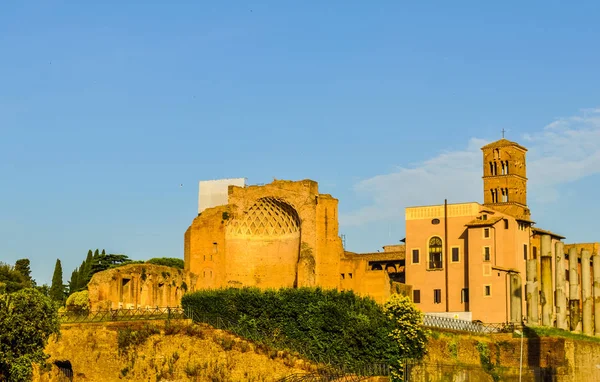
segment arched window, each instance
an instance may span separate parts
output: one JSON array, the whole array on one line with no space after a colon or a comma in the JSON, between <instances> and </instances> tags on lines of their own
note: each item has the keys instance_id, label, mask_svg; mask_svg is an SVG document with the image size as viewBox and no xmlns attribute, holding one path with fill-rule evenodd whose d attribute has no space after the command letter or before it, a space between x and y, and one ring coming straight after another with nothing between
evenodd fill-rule
<instances>
[{"instance_id":1,"label":"arched window","mask_svg":"<svg viewBox=\"0 0 600 382\"><path fill-rule=\"evenodd\" d=\"M429 241L429 269L442 269L442 242L441 238L437 237L432 237Z\"/></svg>"}]
</instances>

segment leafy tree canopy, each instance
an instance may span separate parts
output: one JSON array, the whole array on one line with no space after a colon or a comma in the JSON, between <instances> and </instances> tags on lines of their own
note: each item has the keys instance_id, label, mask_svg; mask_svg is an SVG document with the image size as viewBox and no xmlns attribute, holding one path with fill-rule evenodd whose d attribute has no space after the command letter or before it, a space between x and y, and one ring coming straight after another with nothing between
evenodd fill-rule
<instances>
[{"instance_id":1,"label":"leafy tree canopy","mask_svg":"<svg viewBox=\"0 0 600 382\"><path fill-rule=\"evenodd\" d=\"M157 265L167 266L182 269L184 269L184 262L182 259L176 258L154 258L147 260L146 263Z\"/></svg>"},{"instance_id":2,"label":"leafy tree canopy","mask_svg":"<svg viewBox=\"0 0 600 382\"><path fill-rule=\"evenodd\" d=\"M32 376L32 362L45 362L47 357L44 353L44 349L51 334L59 332L59 324L58 315L54 305L50 299L34 288L26 288L10 294L0 294L0 380L15 381L15 382L30 381Z\"/></svg>"},{"instance_id":3,"label":"leafy tree canopy","mask_svg":"<svg viewBox=\"0 0 600 382\"><path fill-rule=\"evenodd\" d=\"M32 286L32 281L28 280L26 276L25 276L14 267L6 263L0 262L0 293L11 293Z\"/></svg>"}]
</instances>

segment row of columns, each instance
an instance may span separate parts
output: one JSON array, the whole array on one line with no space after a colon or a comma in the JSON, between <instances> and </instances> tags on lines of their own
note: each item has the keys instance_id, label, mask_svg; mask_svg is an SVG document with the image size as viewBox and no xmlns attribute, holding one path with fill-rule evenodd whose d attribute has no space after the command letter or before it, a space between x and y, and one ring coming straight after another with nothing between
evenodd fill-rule
<instances>
[{"instance_id":1,"label":"row of columns","mask_svg":"<svg viewBox=\"0 0 600 382\"><path fill-rule=\"evenodd\" d=\"M570 248L568 261L569 280L568 307L566 292L566 277L564 243L558 241L555 245L555 254L554 273L555 287L553 287L551 239L550 235L543 235L541 239L541 253L540 262L541 284L538 280L537 259L528 259L526 265L526 281L527 321L534 324L540 323L540 313L538 307L541 307L541 325L546 326L553 326L554 308L556 315L556 327L561 329L579 332L589 335L600 335L600 257L597 253L591 256L589 251L581 250L581 279L578 271L579 257L576 248ZM556 294L556 301L554 301L554 290ZM541 293L537 286L541 285Z\"/></svg>"}]
</instances>

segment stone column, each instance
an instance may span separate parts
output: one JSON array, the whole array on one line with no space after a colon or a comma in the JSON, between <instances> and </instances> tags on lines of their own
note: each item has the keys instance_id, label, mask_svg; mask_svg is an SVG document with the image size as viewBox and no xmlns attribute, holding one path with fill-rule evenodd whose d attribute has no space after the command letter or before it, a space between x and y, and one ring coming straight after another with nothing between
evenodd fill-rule
<instances>
[{"instance_id":1,"label":"stone column","mask_svg":"<svg viewBox=\"0 0 600 382\"><path fill-rule=\"evenodd\" d=\"M529 325L539 325L538 302L538 288L537 265L537 259L528 259L526 263L526 282L527 290L526 288L527 296L527 320Z\"/></svg>"},{"instance_id":2,"label":"stone column","mask_svg":"<svg viewBox=\"0 0 600 382\"><path fill-rule=\"evenodd\" d=\"M592 307L591 286L590 263L590 254L588 250L583 250L581 258L581 269L582 289L583 311L583 330L584 334L589 335L593 335L592 320Z\"/></svg>"},{"instance_id":3,"label":"stone column","mask_svg":"<svg viewBox=\"0 0 600 382\"><path fill-rule=\"evenodd\" d=\"M553 300L552 275L552 264L551 241L551 235L542 235L541 240L541 288L542 326L552 326Z\"/></svg>"},{"instance_id":4,"label":"stone column","mask_svg":"<svg viewBox=\"0 0 600 382\"><path fill-rule=\"evenodd\" d=\"M560 329L567 330L567 326L566 315L567 311L566 302L566 277L565 262L564 243L558 241L555 245L555 272L556 294L557 327Z\"/></svg>"},{"instance_id":5,"label":"stone column","mask_svg":"<svg viewBox=\"0 0 600 382\"><path fill-rule=\"evenodd\" d=\"M579 288L578 273L578 256L576 248L571 248L569 251L569 300L570 322L570 331L579 331L580 329Z\"/></svg>"},{"instance_id":6,"label":"stone column","mask_svg":"<svg viewBox=\"0 0 600 382\"><path fill-rule=\"evenodd\" d=\"M511 322L521 324L522 320L522 288L521 275L518 273L510 273L510 293L511 295L510 300L511 318Z\"/></svg>"},{"instance_id":7,"label":"stone column","mask_svg":"<svg viewBox=\"0 0 600 382\"><path fill-rule=\"evenodd\" d=\"M600 336L600 257L597 253L592 256L593 264L593 275L594 281L593 285L594 305L594 330L596 336Z\"/></svg>"}]
</instances>

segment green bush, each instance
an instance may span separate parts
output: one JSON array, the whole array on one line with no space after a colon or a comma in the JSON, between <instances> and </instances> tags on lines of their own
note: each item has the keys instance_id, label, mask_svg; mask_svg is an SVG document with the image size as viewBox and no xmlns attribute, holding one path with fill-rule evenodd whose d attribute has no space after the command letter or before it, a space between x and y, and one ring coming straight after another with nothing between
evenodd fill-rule
<instances>
[{"instance_id":1,"label":"green bush","mask_svg":"<svg viewBox=\"0 0 600 382\"><path fill-rule=\"evenodd\" d=\"M184 262L182 259L176 258L154 258L147 260L146 263L157 265L172 267L180 269L184 269Z\"/></svg>"},{"instance_id":2,"label":"green bush","mask_svg":"<svg viewBox=\"0 0 600 382\"><path fill-rule=\"evenodd\" d=\"M44 353L44 349L48 342L50 335L59 333L60 325L56 308L50 298L45 296L35 288L25 288L11 294L0 294L0 381L30 381L32 373L32 362L44 363L48 356Z\"/></svg>"},{"instance_id":3,"label":"green bush","mask_svg":"<svg viewBox=\"0 0 600 382\"><path fill-rule=\"evenodd\" d=\"M395 322L387 317L382 307L370 299L356 296L353 292L304 288L295 289L263 290L253 288L227 289L201 291L185 294L182 299L183 309L194 311L200 320L205 320L209 316L236 323L228 328L236 333L270 345L276 348L285 348L297 351L313 361L329 363L340 366L358 367L362 364L381 362L394 363L401 355L400 347L397 341L391 334L394 329Z\"/></svg>"},{"instance_id":4,"label":"green bush","mask_svg":"<svg viewBox=\"0 0 600 382\"><path fill-rule=\"evenodd\" d=\"M83 313L88 312L90 307L89 304L89 294L87 290L76 292L68 297L65 304L66 310L72 312Z\"/></svg>"}]
</instances>

